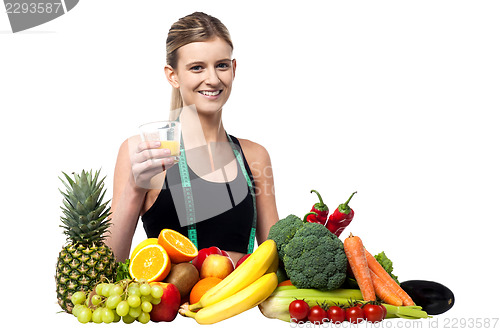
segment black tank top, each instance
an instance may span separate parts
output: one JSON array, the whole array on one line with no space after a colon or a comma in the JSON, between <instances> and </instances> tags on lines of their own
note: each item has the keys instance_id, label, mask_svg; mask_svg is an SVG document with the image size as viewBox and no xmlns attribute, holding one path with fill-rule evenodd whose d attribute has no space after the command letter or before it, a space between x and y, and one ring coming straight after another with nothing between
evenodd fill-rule
<instances>
[{"instance_id":1,"label":"black tank top","mask_svg":"<svg viewBox=\"0 0 500 332\"><path fill-rule=\"evenodd\" d=\"M188 167L191 182L196 218L196 227L198 239L198 249L216 246L223 250L247 253L248 245L253 219L253 200L249 191L247 182L239 166L237 165L238 174L233 181L219 183L207 181L199 177ZM186 211L183 196L178 163L167 170L164 187L160 192L156 200L149 210L144 213L142 217L143 226L148 237L158 237L162 229L167 228L175 230L188 237L188 227L180 225L186 225ZM239 141L231 135L231 138L241 153L246 170L251 180L255 191L255 185L251 171L242 150Z\"/></svg>"}]
</instances>

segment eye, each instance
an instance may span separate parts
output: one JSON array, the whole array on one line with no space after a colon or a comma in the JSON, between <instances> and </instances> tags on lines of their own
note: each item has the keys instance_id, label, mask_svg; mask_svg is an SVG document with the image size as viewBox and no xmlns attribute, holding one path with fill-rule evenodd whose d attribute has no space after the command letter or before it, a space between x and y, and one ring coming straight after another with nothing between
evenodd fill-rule
<instances>
[{"instance_id":1,"label":"eye","mask_svg":"<svg viewBox=\"0 0 500 332\"><path fill-rule=\"evenodd\" d=\"M203 69L202 66L198 65L194 65L196 66L192 66L190 69L190 70L195 72L199 72Z\"/></svg>"},{"instance_id":2,"label":"eye","mask_svg":"<svg viewBox=\"0 0 500 332\"><path fill-rule=\"evenodd\" d=\"M221 69L226 69L230 68L230 64L225 62L217 64L216 68Z\"/></svg>"}]
</instances>

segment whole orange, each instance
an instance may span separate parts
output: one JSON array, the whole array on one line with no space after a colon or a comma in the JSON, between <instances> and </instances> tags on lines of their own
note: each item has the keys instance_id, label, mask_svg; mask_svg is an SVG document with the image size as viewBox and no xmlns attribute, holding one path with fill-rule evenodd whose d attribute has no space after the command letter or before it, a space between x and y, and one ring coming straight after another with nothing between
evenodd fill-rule
<instances>
[{"instance_id":1,"label":"whole orange","mask_svg":"<svg viewBox=\"0 0 500 332\"><path fill-rule=\"evenodd\" d=\"M217 284L222 281L222 279L215 277L209 277L201 279L192 287L190 294L190 299L189 299L191 304L197 303L206 292Z\"/></svg>"}]
</instances>

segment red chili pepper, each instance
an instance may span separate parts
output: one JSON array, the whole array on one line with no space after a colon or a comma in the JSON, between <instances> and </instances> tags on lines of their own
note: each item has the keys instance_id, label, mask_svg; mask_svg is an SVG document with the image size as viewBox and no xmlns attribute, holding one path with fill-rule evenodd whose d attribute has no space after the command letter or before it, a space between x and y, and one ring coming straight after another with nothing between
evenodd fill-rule
<instances>
[{"instance_id":1,"label":"red chili pepper","mask_svg":"<svg viewBox=\"0 0 500 332\"><path fill-rule=\"evenodd\" d=\"M316 193L319 199L319 202L314 204L311 210L311 212L313 212L317 214L315 215L313 214L306 217L308 222L312 222L319 223L324 225L327 220L329 211L329 209L327 205L323 203L322 197L320 195L316 190L311 190L311 193Z\"/></svg>"},{"instance_id":2,"label":"red chili pepper","mask_svg":"<svg viewBox=\"0 0 500 332\"><path fill-rule=\"evenodd\" d=\"M321 223L317 220L317 213L315 212L309 212L304 216L303 221L304 222L317 223Z\"/></svg>"},{"instance_id":3,"label":"red chili pepper","mask_svg":"<svg viewBox=\"0 0 500 332\"><path fill-rule=\"evenodd\" d=\"M351 222L354 216L354 210L349 207L348 205L351 199L356 192L354 192L345 203L339 205L337 209L329 216L325 226L328 229L335 235L338 237L342 232Z\"/></svg>"}]
</instances>

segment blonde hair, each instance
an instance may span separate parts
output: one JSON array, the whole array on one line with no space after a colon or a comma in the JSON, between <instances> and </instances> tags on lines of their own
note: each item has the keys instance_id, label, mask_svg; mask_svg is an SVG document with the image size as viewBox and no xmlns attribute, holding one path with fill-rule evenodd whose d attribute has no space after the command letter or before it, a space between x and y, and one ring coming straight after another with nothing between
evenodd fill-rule
<instances>
[{"instance_id":1,"label":"blonde hair","mask_svg":"<svg viewBox=\"0 0 500 332\"><path fill-rule=\"evenodd\" d=\"M178 62L178 54L177 50L181 47L190 43L210 40L216 37L220 38L227 42L233 50L233 46L229 32L225 25L218 19L202 12L195 12L180 19L172 25L169 31L166 42L166 63L176 70ZM179 89L173 88L171 100L171 110L176 110L182 108L183 104Z\"/></svg>"}]
</instances>

